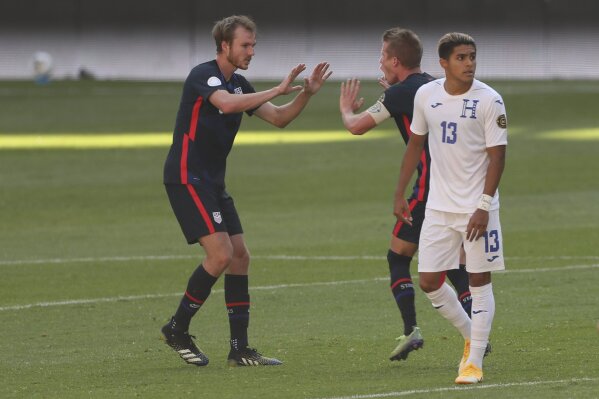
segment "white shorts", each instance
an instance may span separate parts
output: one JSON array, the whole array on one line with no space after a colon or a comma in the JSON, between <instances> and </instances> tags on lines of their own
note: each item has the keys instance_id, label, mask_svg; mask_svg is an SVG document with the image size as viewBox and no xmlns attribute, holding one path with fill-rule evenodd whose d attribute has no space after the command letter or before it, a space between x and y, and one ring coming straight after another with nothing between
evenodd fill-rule
<instances>
[{"instance_id":1,"label":"white shorts","mask_svg":"<svg viewBox=\"0 0 599 399\"><path fill-rule=\"evenodd\" d=\"M419 242L418 272L437 272L459 268L459 261L460 247L463 243L466 254L466 268L469 273L477 273L504 270L503 243L498 210L489 211L489 221L485 235L476 240L471 242L466 239L466 230L471 214L448 213L427 208Z\"/></svg>"}]
</instances>

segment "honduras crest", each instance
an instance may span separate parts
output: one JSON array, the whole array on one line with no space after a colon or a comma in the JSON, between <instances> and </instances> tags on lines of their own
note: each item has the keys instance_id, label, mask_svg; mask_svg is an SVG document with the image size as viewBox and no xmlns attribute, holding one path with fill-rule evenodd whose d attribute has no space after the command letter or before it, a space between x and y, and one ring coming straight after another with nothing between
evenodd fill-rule
<instances>
[{"instance_id":1,"label":"honduras crest","mask_svg":"<svg viewBox=\"0 0 599 399\"><path fill-rule=\"evenodd\" d=\"M213 218L216 223L220 224L222 221L222 217L220 212L213 212Z\"/></svg>"}]
</instances>

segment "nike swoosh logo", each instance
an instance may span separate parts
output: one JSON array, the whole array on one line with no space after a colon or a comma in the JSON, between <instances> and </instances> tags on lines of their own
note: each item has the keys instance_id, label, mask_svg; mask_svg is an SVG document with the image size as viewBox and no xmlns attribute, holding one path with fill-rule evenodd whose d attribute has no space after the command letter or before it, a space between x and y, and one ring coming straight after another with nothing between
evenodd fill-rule
<instances>
[{"instance_id":1,"label":"nike swoosh logo","mask_svg":"<svg viewBox=\"0 0 599 399\"><path fill-rule=\"evenodd\" d=\"M443 307L445 305L442 305L438 306L434 306L435 309L439 309Z\"/></svg>"},{"instance_id":2,"label":"nike swoosh logo","mask_svg":"<svg viewBox=\"0 0 599 399\"><path fill-rule=\"evenodd\" d=\"M504 105L502 104L504 103L499 100L494 101L499 104Z\"/></svg>"},{"instance_id":3,"label":"nike swoosh logo","mask_svg":"<svg viewBox=\"0 0 599 399\"><path fill-rule=\"evenodd\" d=\"M488 262L492 262L496 259L500 257L497 255L493 256L492 257L487 259Z\"/></svg>"},{"instance_id":4,"label":"nike swoosh logo","mask_svg":"<svg viewBox=\"0 0 599 399\"><path fill-rule=\"evenodd\" d=\"M472 311L473 314L478 314L482 312L489 312L485 310L479 310L477 311Z\"/></svg>"}]
</instances>

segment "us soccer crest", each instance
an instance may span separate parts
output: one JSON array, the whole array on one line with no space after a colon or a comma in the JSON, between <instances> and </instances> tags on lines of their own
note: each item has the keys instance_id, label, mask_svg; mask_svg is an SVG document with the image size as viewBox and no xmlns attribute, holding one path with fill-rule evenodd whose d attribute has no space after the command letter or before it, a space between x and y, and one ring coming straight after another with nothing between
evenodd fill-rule
<instances>
[{"instance_id":1,"label":"us soccer crest","mask_svg":"<svg viewBox=\"0 0 599 399\"><path fill-rule=\"evenodd\" d=\"M222 221L222 217L220 212L213 212L213 218L216 223L220 224Z\"/></svg>"}]
</instances>

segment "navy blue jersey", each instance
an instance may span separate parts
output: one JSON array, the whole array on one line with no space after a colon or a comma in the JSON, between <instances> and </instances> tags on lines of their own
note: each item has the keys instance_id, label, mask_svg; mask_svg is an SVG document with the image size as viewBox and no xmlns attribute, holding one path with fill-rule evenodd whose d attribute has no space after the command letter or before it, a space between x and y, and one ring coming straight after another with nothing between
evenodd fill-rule
<instances>
[{"instance_id":1,"label":"navy blue jersey","mask_svg":"<svg viewBox=\"0 0 599 399\"><path fill-rule=\"evenodd\" d=\"M421 86L435 79L427 73L417 73L409 76L403 81L393 85L386 90L380 100L390 114L394 119L401 133L403 139L407 145L411 133L410 127L413 115L414 102L414 98L417 91ZM427 140L417 168L418 175L411 197L420 201L426 201L429 191L430 169L430 154Z\"/></svg>"},{"instance_id":2,"label":"navy blue jersey","mask_svg":"<svg viewBox=\"0 0 599 399\"><path fill-rule=\"evenodd\" d=\"M208 101L209 96L217 90L226 90L230 93L235 94L254 93L255 89L251 85L243 76L234 73L229 81L225 81L216 61L212 60L198 65L192 69L184 84L173 136L173 141L164 166L164 183L171 184L187 184L202 185L209 189L223 190L225 185L226 159L231 149L242 119L243 113L223 114ZM252 111L247 111L248 115L252 115Z\"/></svg>"}]
</instances>

